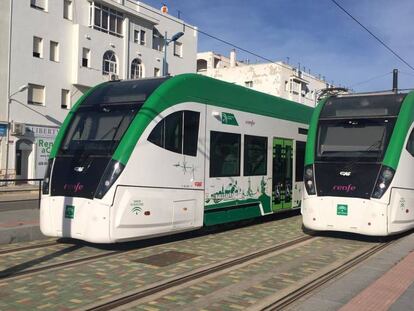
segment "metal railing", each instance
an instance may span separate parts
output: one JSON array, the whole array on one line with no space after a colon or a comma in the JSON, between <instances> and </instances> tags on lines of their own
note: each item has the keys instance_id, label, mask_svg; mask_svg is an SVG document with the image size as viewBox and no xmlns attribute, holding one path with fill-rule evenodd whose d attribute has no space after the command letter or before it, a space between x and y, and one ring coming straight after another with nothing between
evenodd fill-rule
<instances>
[{"instance_id":1,"label":"metal railing","mask_svg":"<svg viewBox=\"0 0 414 311\"><path fill-rule=\"evenodd\" d=\"M25 199L13 199L12 194L16 195L17 194L26 192L37 191L38 208L40 208L41 197L42 189L42 185L43 179L40 178L36 179L0 179L0 202L12 202L25 201ZM10 200L6 197L11 196Z\"/></svg>"}]
</instances>

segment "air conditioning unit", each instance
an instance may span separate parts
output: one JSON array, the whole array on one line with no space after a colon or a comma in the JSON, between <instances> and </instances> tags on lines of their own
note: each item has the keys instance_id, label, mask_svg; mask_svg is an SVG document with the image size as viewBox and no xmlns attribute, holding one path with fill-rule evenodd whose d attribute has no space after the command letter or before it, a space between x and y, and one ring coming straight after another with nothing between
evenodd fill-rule
<instances>
[{"instance_id":1,"label":"air conditioning unit","mask_svg":"<svg viewBox=\"0 0 414 311\"><path fill-rule=\"evenodd\" d=\"M25 133L25 125L24 123L20 123L14 122L12 123L11 124L11 134L14 135L24 135Z\"/></svg>"},{"instance_id":2,"label":"air conditioning unit","mask_svg":"<svg viewBox=\"0 0 414 311\"><path fill-rule=\"evenodd\" d=\"M115 74L109 74L109 81L114 81L119 80L119 76Z\"/></svg>"}]
</instances>

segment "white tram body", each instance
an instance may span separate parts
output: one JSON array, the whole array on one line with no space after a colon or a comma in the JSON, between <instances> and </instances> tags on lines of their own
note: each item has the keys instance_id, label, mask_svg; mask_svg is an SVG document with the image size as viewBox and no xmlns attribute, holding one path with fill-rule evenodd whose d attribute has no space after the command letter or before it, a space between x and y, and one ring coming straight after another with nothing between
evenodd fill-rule
<instances>
[{"instance_id":1,"label":"white tram body","mask_svg":"<svg viewBox=\"0 0 414 311\"><path fill-rule=\"evenodd\" d=\"M367 95L348 95L330 98L321 102L315 110L310 124L305 163L305 188L301 210L304 227L318 231L342 231L374 236L386 236L406 231L414 227L414 93L407 94Z\"/></svg>"},{"instance_id":2,"label":"white tram body","mask_svg":"<svg viewBox=\"0 0 414 311\"><path fill-rule=\"evenodd\" d=\"M312 109L298 104L209 78L189 74L163 80L151 79L120 82L112 82L99 86L78 103L61 130L52 153L41 204L41 230L46 236L69 237L99 243L109 243L146 238L195 229L204 226L262 216L276 212L300 207L301 197L304 150L307 129ZM134 88L135 93L145 83L158 83L145 97L137 110L127 123L109 98L112 96L122 103L124 95L134 102L141 94L128 96L128 88ZM99 148L86 152L89 145L111 144L106 139L115 141L113 148L105 149L104 155ZM90 120L89 112L99 110ZM118 94L117 87L125 88L122 94ZM104 118L112 125L102 125ZM288 154L283 147L283 142L288 146ZM110 113L119 117L113 119L109 118ZM88 117L80 114L88 110ZM105 87L114 89L106 92Z\"/></svg>"}]
</instances>

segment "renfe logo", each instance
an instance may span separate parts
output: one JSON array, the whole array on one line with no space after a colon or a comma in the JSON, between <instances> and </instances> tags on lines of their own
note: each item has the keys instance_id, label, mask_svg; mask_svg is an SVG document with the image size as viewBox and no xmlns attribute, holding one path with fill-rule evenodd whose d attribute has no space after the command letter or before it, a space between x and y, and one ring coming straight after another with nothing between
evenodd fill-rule
<instances>
[{"instance_id":1,"label":"renfe logo","mask_svg":"<svg viewBox=\"0 0 414 311\"><path fill-rule=\"evenodd\" d=\"M75 193L79 192L83 190L84 186L78 182L77 184L65 184L64 186L64 190L71 191Z\"/></svg>"},{"instance_id":2,"label":"renfe logo","mask_svg":"<svg viewBox=\"0 0 414 311\"><path fill-rule=\"evenodd\" d=\"M334 191L343 191L349 193L347 192L352 192L356 190L356 186L354 186L351 184L347 185L334 185L333 188Z\"/></svg>"}]
</instances>

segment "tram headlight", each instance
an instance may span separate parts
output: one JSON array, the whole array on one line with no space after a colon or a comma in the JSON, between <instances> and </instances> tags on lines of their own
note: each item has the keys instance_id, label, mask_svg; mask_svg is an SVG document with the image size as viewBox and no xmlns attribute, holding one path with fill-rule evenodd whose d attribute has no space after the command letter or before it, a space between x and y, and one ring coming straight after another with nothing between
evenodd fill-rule
<instances>
[{"instance_id":1,"label":"tram headlight","mask_svg":"<svg viewBox=\"0 0 414 311\"><path fill-rule=\"evenodd\" d=\"M115 160L111 160L107 166L101 178L100 182L98 186L95 194L95 198L102 199L103 197L109 189L114 183L122 172L125 166L121 163Z\"/></svg>"},{"instance_id":2,"label":"tram headlight","mask_svg":"<svg viewBox=\"0 0 414 311\"><path fill-rule=\"evenodd\" d=\"M51 171L53 163L53 159L49 159L45 175L43 180L42 189L42 193L45 195L49 194L49 190Z\"/></svg>"},{"instance_id":3,"label":"tram headlight","mask_svg":"<svg viewBox=\"0 0 414 311\"><path fill-rule=\"evenodd\" d=\"M310 195L315 195L316 193L315 183L314 178L314 174L313 165L306 165L304 169L304 182L306 190L309 196Z\"/></svg>"},{"instance_id":4,"label":"tram headlight","mask_svg":"<svg viewBox=\"0 0 414 311\"><path fill-rule=\"evenodd\" d=\"M392 181L393 178L395 173L395 170L387 166L382 166L379 174L373 191L371 197L373 198L380 199L384 194L387 190Z\"/></svg>"}]
</instances>

